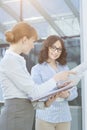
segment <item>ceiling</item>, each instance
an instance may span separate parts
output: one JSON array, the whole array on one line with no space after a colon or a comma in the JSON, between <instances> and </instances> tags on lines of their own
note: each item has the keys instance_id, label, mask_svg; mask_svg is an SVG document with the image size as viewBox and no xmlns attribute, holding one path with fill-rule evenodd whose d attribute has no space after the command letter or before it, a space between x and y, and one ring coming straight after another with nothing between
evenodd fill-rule
<instances>
[{"instance_id":1,"label":"ceiling","mask_svg":"<svg viewBox=\"0 0 87 130\"><path fill-rule=\"evenodd\" d=\"M4 34L4 32L8 29L10 29L15 23L23 20L30 23L37 29L38 33L40 39L52 34L56 34L63 37L66 36L75 36L80 35L80 17L79 13L80 7L80 0L0 0L0 42L1 42L5 41Z\"/></svg>"}]
</instances>

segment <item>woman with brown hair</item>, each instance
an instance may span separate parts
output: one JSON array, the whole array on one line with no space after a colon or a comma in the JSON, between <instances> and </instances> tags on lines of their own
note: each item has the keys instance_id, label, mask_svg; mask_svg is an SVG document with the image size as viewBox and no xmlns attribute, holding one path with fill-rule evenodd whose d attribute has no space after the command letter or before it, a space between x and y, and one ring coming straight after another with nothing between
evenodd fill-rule
<instances>
[{"instance_id":1,"label":"woman with brown hair","mask_svg":"<svg viewBox=\"0 0 87 130\"><path fill-rule=\"evenodd\" d=\"M44 41L43 46L40 52L39 57L39 63L32 68L31 74L34 81L40 85L40 84L45 82L51 78L57 73L63 72L69 69L66 63L67 63L66 59L67 55L63 40L59 37L55 35L51 35L53 36L50 36ZM57 98L56 99L53 103L51 102L46 102L47 107L48 106L50 105L50 107L48 107L43 110L37 109L36 112L36 130L70 130L70 126L71 118L70 110L69 108L68 101L70 101L76 98L78 94L77 92L77 88L75 87L72 88L61 92L56 95ZM60 86L62 82L58 80L57 85ZM53 104L48 104L51 103Z\"/></svg>"},{"instance_id":2,"label":"woman with brown hair","mask_svg":"<svg viewBox=\"0 0 87 130\"><path fill-rule=\"evenodd\" d=\"M19 22L10 30L12 31L8 31L5 33L6 39L7 41L10 45L3 58L0 62L0 84L2 88L3 92L3 96L5 101L4 109L3 107L0 117L0 128L3 130L32 130L33 120L34 116L34 112L33 107L30 101L29 102L29 97L36 98L34 97L40 96L46 92L48 92L56 87L56 82L60 80L64 80L68 78L68 75L72 73L68 71L60 74L57 74L54 76L48 81L40 85L38 85L32 80L30 75L27 70L26 65L25 59L20 55L21 53L28 54L33 47L34 49L34 43L37 39L37 33L34 27L24 22Z\"/></svg>"}]
</instances>

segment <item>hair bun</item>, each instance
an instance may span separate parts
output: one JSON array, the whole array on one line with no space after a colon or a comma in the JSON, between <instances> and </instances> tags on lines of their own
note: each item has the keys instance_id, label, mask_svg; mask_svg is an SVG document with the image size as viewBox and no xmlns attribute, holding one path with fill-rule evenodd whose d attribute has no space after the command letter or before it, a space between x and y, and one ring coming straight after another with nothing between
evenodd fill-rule
<instances>
[{"instance_id":1,"label":"hair bun","mask_svg":"<svg viewBox=\"0 0 87 130\"><path fill-rule=\"evenodd\" d=\"M14 42L14 33L13 35L12 31L8 31L5 33L6 39L6 41L12 43L10 42Z\"/></svg>"}]
</instances>

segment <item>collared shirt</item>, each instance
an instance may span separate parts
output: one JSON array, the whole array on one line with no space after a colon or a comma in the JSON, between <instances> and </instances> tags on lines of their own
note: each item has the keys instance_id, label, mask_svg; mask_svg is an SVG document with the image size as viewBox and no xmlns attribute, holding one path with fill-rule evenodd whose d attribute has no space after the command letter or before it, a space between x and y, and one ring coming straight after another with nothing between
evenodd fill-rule
<instances>
[{"instance_id":1,"label":"collared shirt","mask_svg":"<svg viewBox=\"0 0 87 130\"><path fill-rule=\"evenodd\" d=\"M54 101L50 107L43 109L45 110L39 110L41 109L36 110L36 118L38 118L45 121L53 123L66 122L71 121L71 116L70 109L68 103L68 101L70 101L74 99L78 96L77 89L77 87L73 87L73 88L69 90L70 94L70 96L66 99L62 99ZM48 63L44 62L45 63L35 65L32 69L31 74L33 79L36 83L40 84L50 79L52 76L61 71L69 70L69 69L67 65L61 65L57 63L58 69L55 71ZM60 84L60 83L61 82L57 83Z\"/></svg>"},{"instance_id":2,"label":"collared shirt","mask_svg":"<svg viewBox=\"0 0 87 130\"><path fill-rule=\"evenodd\" d=\"M42 94L47 92L55 88L56 87L56 83L54 79L52 78L48 81L43 84L39 85L35 84L27 70L26 65L25 59L21 56L18 54L17 54L14 52L7 50L4 57L3 58L0 62L0 86L2 87L4 99L19 98L27 98L29 97L34 98L38 96L41 96Z\"/></svg>"}]
</instances>

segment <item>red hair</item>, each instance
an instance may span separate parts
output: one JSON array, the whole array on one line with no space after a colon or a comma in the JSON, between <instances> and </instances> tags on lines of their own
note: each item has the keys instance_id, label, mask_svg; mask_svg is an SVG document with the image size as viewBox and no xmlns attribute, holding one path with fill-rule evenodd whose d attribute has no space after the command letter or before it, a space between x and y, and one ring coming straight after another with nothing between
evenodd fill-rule
<instances>
[{"instance_id":1,"label":"red hair","mask_svg":"<svg viewBox=\"0 0 87 130\"><path fill-rule=\"evenodd\" d=\"M5 34L6 38L6 41L12 43L16 43L22 38L25 36L28 38L34 37L36 41L37 39L38 35L37 37L37 32L34 27L33 27L27 23L23 22L20 22L18 23L13 27L11 31L7 31Z\"/></svg>"}]
</instances>

